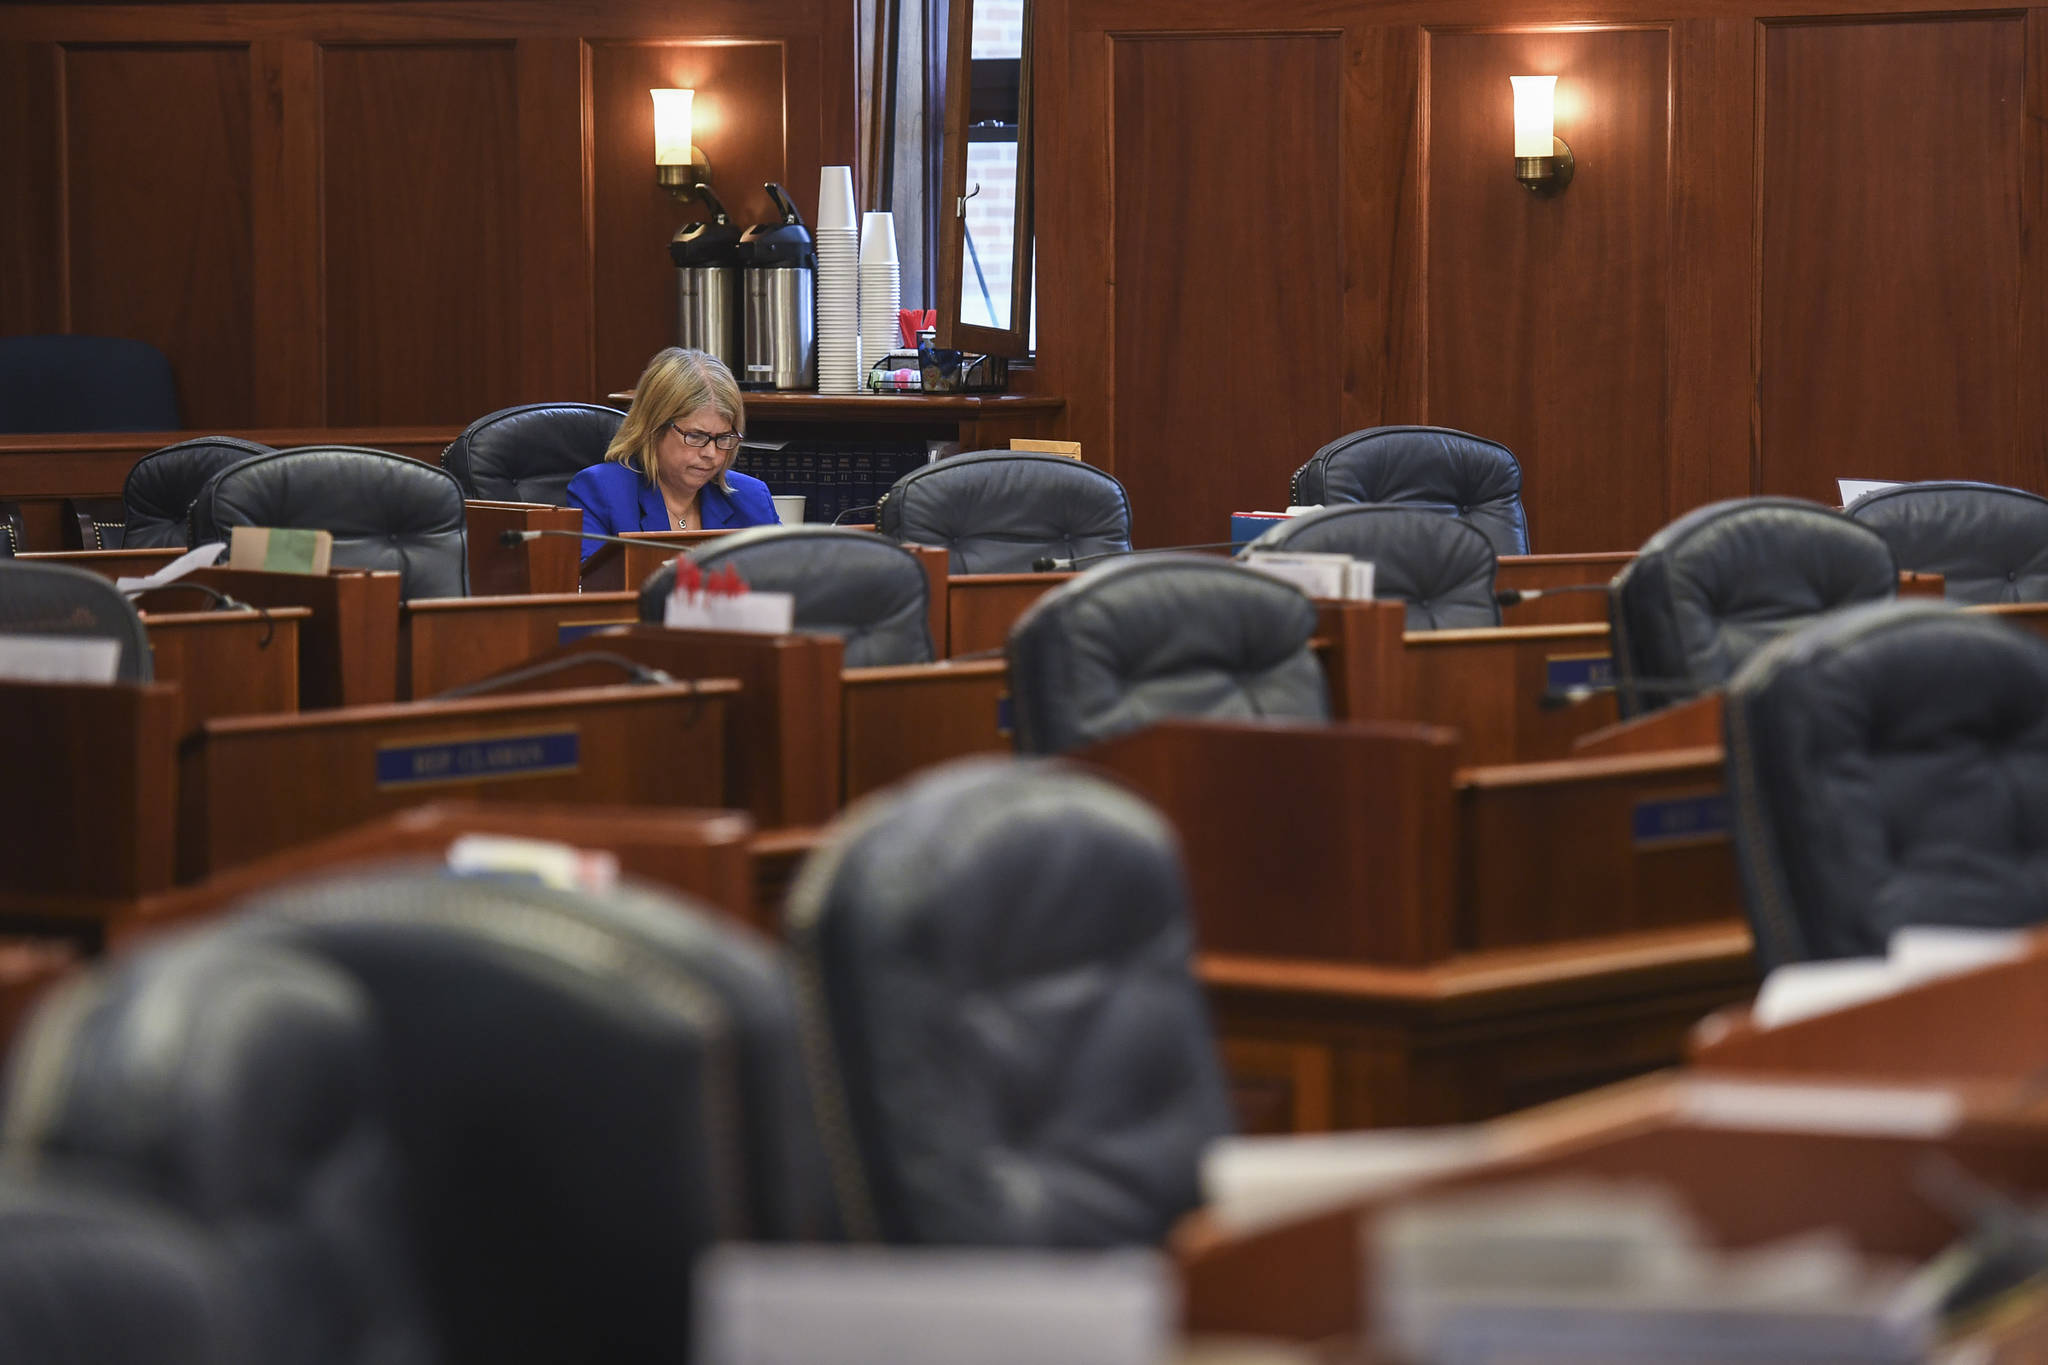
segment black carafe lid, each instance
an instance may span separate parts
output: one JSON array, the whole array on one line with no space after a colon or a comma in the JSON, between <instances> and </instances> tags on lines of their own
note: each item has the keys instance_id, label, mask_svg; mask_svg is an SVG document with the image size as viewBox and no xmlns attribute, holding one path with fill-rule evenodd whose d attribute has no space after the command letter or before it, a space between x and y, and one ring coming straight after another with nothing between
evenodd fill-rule
<instances>
[{"instance_id":1,"label":"black carafe lid","mask_svg":"<svg viewBox=\"0 0 2048 1365\"><path fill-rule=\"evenodd\" d=\"M740 263L745 267L759 269L816 269L815 247L811 232L803 223L800 215L780 185L769 181L764 187L783 215L781 221L750 226L741 237L738 248Z\"/></svg>"},{"instance_id":2,"label":"black carafe lid","mask_svg":"<svg viewBox=\"0 0 2048 1365\"><path fill-rule=\"evenodd\" d=\"M713 215L710 221L692 222L679 229L672 239L669 250L673 264L678 268L738 266L739 262L738 249L743 233L731 220L725 207L708 185L698 184L693 189Z\"/></svg>"}]
</instances>

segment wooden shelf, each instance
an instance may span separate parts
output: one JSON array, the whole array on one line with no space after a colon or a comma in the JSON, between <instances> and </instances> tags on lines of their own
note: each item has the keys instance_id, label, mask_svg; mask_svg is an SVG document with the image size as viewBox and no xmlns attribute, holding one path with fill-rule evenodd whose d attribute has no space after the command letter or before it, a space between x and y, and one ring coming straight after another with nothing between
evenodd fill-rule
<instances>
[{"instance_id":1,"label":"wooden shelf","mask_svg":"<svg viewBox=\"0 0 2048 1365\"><path fill-rule=\"evenodd\" d=\"M1060 412L1064 407L1064 398L1034 395L950 395L888 394L831 395L799 392L747 392L743 396L749 416L758 420L845 420L865 422L924 422ZM631 403L633 390L607 394L609 402Z\"/></svg>"}]
</instances>

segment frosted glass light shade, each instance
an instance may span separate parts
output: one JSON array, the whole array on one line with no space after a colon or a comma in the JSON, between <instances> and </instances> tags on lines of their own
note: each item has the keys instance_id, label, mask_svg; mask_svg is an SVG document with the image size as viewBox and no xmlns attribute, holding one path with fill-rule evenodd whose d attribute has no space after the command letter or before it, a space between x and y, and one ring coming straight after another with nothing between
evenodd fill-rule
<instances>
[{"instance_id":1,"label":"frosted glass light shade","mask_svg":"<svg viewBox=\"0 0 2048 1365\"><path fill-rule=\"evenodd\" d=\"M651 91L654 107L655 135L655 165L660 166L686 166L691 164L693 89L656 89Z\"/></svg>"},{"instance_id":2,"label":"frosted glass light shade","mask_svg":"<svg viewBox=\"0 0 2048 1365\"><path fill-rule=\"evenodd\" d=\"M1514 102L1514 157L1519 158L1550 157L1553 153L1555 76L1510 76Z\"/></svg>"}]
</instances>

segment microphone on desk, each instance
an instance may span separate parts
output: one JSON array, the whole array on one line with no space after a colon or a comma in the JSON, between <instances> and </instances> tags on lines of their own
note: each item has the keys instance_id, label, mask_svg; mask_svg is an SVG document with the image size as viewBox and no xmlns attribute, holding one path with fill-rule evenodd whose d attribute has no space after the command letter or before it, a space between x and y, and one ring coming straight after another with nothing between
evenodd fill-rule
<instances>
[{"instance_id":1,"label":"microphone on desk","mask_svg":"<svg viewBox=\"0 0 2048 1365\"><path fill-rule=\"evenodd\" d=\"M1604 583L1565 585L1542 589L1509 589L1496 592L1495 597L1496 603L1503 608L1516 606L1548 596L1575 593L1591 592L1608 593L1609 585Z\"/></svg>"},{"instance_id":2,"label":"microphone on desk","mask_svg":"<svg viewBox=\"0 0 2048 1365\"><path fill-rule=\"evenodd\" d=\"M1545 689L1538 702L1543 709L1555 710L1575 706L1599 696L1626 690L1658 696L1673 696L1688 698L1713 690L1694 680L1671 678L1646 678L1603 684L1581 684L1568 687Z\"/></svg>"},{"instance_id":3,"label":"microphone on desk","mask_svg":"<svg viewBox=\"0 0 2048 1365\"><path fill-rule=\"evenodd\" d=\"M436 694L428 700L438 701L459 699L486 694L586 663L593 663L616 667L628 673L630 681L636 685L672 685L678 680L663 670L642 664L619 653L607 651L590 651L552 658L522 669L452 688Z\"/></svg>"},{"instance_id":4,"label":"microphone on desk","mask_svg":"<svg viewBox=\"0 0 2048 1365\"><path fill-rule=\"evenodd\" d=\"M1034 559L1032 566L1034 572L1066 572L1110 558L1212 550L1241 548L1243 542L1232 541L1148 548L1105 551L1083 556L1067 557L1044 556Z\"/></svg>"},{"instance_id":5,"label":"microphone on desk","mask_svg":"<svg viewBox=\"0 0 2048 1365\"><path fill-rule=\"evenodd\" d=\"M250 610L257 612L264 624L264 632L256 647L260 649L268 648L274 636L275 629L274 620L268 609L236 598L209 585L189 580L180 579L146 588L129 589L125 595L136 596L182 589L196 591L208 596L214 600L215 610L228 611Z\"/></svg>"}]
</instances>

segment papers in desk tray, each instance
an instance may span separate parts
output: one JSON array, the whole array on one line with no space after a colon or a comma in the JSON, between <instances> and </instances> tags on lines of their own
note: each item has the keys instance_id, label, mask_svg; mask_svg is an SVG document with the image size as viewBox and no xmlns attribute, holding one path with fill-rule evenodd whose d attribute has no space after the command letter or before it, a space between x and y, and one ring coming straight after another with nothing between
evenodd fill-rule
<instances>
[{"instance_id":1,"label":"papers in desk tray","mask_svg":"<svg viewBox=\"0 0 2048 1365\"><path fill-rule=\"evenodd\" d=\"M700 1258L696 1279L698 1341L691 1358L709 1365L951 1365L970 1361L980 1365L1156 1365L1166 1358L1178 1312L1177 1295L1165 1260L1150 1251L1080 1252L852 1247L774 1247L725 1244Z\"/></svg>"},{"instance_id":2,"label":"papers in desk tray","mask_svg":"<svg viewBox=\"0 0 2048 1365\"><path fill-rule=\"evenodd\" d=\"M1212 1144L1203 1157L1201 1173L1205 1210L1221 1229L1242 1232L1397 1188L1426 1178L1474 1166L1499 1156L1504 1145L1495 1130L1478 1125L1435 1129L1381 1130L1320 1135L1226 1138Z\"/></svg>"},{"instance_id":3,"label":"papers in desk tray","mask_svg":"<svg viewBox=\"0 0 2048 1365\"><path fill-rule=\"evenodd\" d=\"M86 637L0 634L0 679L16 682L110 684L117 678L121 648L119 640Z\"/></svg>"},{"instance_id":4,"label":"papers in desk tray","mask_svg":"<svg viewBox=\"0 0 2048 1365\"><path fill-rule=\"evenodd\" d=\"M2028 950L2030 931L1909 926L1894 932L1885 958L1846 959L1788 964L1767 975L1752 1010L1752 1021L1759 1030L1778 1027L1884 997L1922 983L2022 956Z\"/></svg>"},{"instance_id":5,"label":"papers in desk tray","mask_svg":"<svg viewBox=\"0 0 2048 1365\"><path fill-rule=\"evenodd\" d=\"M1841 1236L1824 1230L1757 1248L1728 1253L1708 1245L1675 1195L1653 1183L1585 1180L1524 1183L1449 1194L1399 1205L1367 1223L1375 1327L1391 1356L1443 1365L1573 1365L1607 1361L1762 1362L1901 1362L1922 1360L1932 1335L1930 1301L1910 1289L1910 1267L1862 1258Z\"/></svg>"},{"instance_id":6,"label":"papers in desk tray","mask_svg":"<svg viewBox=\"0 0 2048 1365\"><path fill-rule=\"evenodd\" d=\"M1861 498L1878 491L1901 486L1899 481L1860 480L1856 479L1837 479L1842 508L1847 509Z\"/></svg>"},{"instance_id":7,"label":"papers in desk tray","mask_svg":"<svg viewBox=\"0 0 2048 1365\"><path fill-rule=\"evenodd\" d=\"M1281 551L1250 551L1242 554L1240 561L1246 567L1293 584L1312 598L1328 599L1370 600L1373 595L1374 565L1343 554Z\"/></svg>"}]
</instances>

